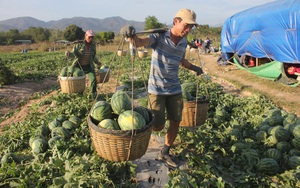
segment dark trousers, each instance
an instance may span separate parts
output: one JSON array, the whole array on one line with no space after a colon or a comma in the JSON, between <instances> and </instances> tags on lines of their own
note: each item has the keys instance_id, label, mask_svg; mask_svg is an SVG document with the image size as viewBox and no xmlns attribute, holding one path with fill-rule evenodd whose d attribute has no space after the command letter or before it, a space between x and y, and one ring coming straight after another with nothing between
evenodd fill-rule
<instances>
[{"instance_id":1,"label":"dark trousers","mask_svg":"<svg viewBox=\"0 0 300 188\"><path fill-rule=\"evenodd\" d=\"M95 71L89 66L91 65L81 65L81 67L77 64L76 67L83 68L82 69L89 79L90 81L90 86L92 93L96 93L97 91L97 81L95 75Z\"/></svg>"}]
</instances>

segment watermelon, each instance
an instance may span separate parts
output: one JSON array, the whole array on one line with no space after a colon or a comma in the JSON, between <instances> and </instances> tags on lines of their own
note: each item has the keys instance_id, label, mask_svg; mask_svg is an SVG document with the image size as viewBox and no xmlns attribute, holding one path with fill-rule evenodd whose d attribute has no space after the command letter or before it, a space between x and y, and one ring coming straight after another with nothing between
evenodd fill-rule
<instances>
[{"instance_id":1,"label":"watermelon","mask_svg":"<svg viewBox=\"0 0 300 188\"><path fill-rule=\"evenodd\" d=\"M195 97L192 96L187 90L183 90L182 93L183 102L184 101L195 101Z\"/></svg>"},{"instance_id":2,"label":"watermelon","mask_svg":"<svg viewBox=\"0 0 300 188\"><path fill-rule=\"evenodd\" d=\"M258 152L254 149L246 149L248 150L244 150L241 154L241 158L243 162L246 166L251 168L255 167L255 166L259 160L260 158Z\"/></svg>"},{"instance_id":3,"label":"watermelon","mask_svg":"<svg viewBox=\"0 0 300 188\"><path fill-rule=\"evenodd\" d=\"M46 151L48 148L48 144L45 139L41 139L39 138L33 141L31 146L32 150L33 153L36 154L42 153L46 152Z\"/></svg>"},{"instance_id":4,"label":"watermelon","mask_svg":"<svg viewBox=\"0 0 300 188\"><path fill-rule=\"evenodd\" d=\"M75 70L73 74L73 77L79 77L84 75L84 74L83 70L77 69L79 70Z\"/></svg>"},{"instance_id":5,"label":"watermelon","mask_svg":"<svg viewBox=\"0 0 300 188\"><path fill-rule=\"evenodd\" d=\"M300 150L296 149L297 148L293 148L289 151L288 155L289 153L289 156L300 156Z\"/></svg>"},{"instance_id":6,"label":"watermelon","mask_svg":"<svg viewBox=\"0 0 300 188\"><path fill-rule=\"evenodd\" d=\"M135 111L141 114L145 120L147 125L148 124L150 123L150 118L148 109L142 106L136 106L132 109Z\"/></svg>"},{"instance_id":7,"label":"watermelon","mask_svg":"<svg viewBox=\"0 0 300 188\"><path fill-rule=\"evenodd\" d=\"M275 136L278 142L279 141L289 141L291 139L291 135L290 131L283 128L279 129L275 131Z\"/></svg>"},{"instance_id":8,"label":"watermelon","mask_svg":"<svg viewBox=\"0 0 300 188\"><path fill-rule=\"evenodd\" d=\"M289 132L293 134L293 131L296 125L297 124L292 124L288 123L284 125L284 129L288 130Z\"/></svg>"},{"instance_id":9,"label":"watermelon","mask_svg":"<svg viewBox=\"0 0 300 188\"><path fill-rule=\"evenodd\" d=\"M59 114L61 115L58 115L55 119L60 122L62 123L63 121L67 120L67 117L63 114Z\"/></svg>"},{"instance_id":10,"label":"watermelon","mask_svg":"<svg viewBox=\"0 0 300 188\"><path fill-rule=\"evenodd\" d=\"M99 101L95 103L92 109L91 113L91 117L98 122L95 124L97 124L103 120L106 119L111 119L112 115L112 111L111 106L107 101Z\"/></svg>"},{"instance_id":11,"label":"watermelon","mask_svg":"<svg viewBox=\"0 0 300 188\"><path fill-rule=\"evenodd\" d=\"M75 70L75 66L72 65L68 67L67 70L68 70L67 73L69 77L72 77Z\"/></svg>"},{"instance_id":12,"label":"watermelon","mask_svg":"<svg viewBox=\"0 0 300 188\"><path fill-rule=\"evenodd\" d=\"M72 137L71 136L71 135L69 130L63 127L57 127L53 129L51 133L51 137L59 136L66 140Z\"/></svg>"},{"instance_id":13,"label":"watermelon","mask_svg":"<svg viewBox=\"0 0 300 188\"><path fill-rule=\"evenodd\" d=\"M71 131L75 130L77 127L78 126L74 123L68 120L66 120L62 123L62 127L63 127L68 130Z\"/></svg>"},{"instance_id":14,"label":"watermelon","mask_svg":"<svg viewBox=\"0 0 300 188\"><path fill-rule=\"evenodd\" d=\"M187 91L191 96L196 97L197 91L197 85L194 83L182 83L181 85L182 91Z\"/></svg>"},{"instance_id":15,"label":"watermelon","mask_svg":"<svg viewBox=\"0 0 300 188\"><path fill-rule=\"evenodd\" d=\"M40 126L36 128L35 133L37 135L43 135L44 137L48 137L49 133L50 135L50 130L48 126L44 125L40 125Z\"/></svg>"},{"instance_id":16,"label":"watermelon","mask_svg":"<svg viewBox=\"0 0 300 188\"><path fill-rule=\"evenodd\" d=\"M99 127L112 130L120 130L120 128L118 124L115 120L111 119L105 119L101 121L98 125Z\"/></svg>"},{"instance_id":17,"label":"watermelon","mask_svg":"<svg viewBox=\"0 0 300 188\"><path fill-rule=\"evenodd\" d=\"M61 127L62 126L62 122L61 122L57 119L55 119L49 123L48 126L51 132L55 127Z\"/></svg>"},{"instance_id":18,"label":"watermelon","mask_svg":"<svg viewBox=\"0 0 300 188\"><path fill-rule=\"evenodd\" d=\"M74 123L77 127L80 126L81 122L82 122L81 118L74 116L73 114L68 120Z\"/></svg>"},{"instance_id":19,"label":"watermelon","mask_svg":"<svg viewBox=\"0 0 300 188\"><path fill-rule=\"evenodd\" d=\"M139 129L145 126L146 124L146 122L142 115L137 112L130 110L126 110L119 115L118 119L118 123L121 129L122 130L126 130Z\"/></svg>"},{"instance_id":20,"label":"watermelon","mask_svg":"<svg viewBox=\"0 0 300 188\"><path fill-rule=\"evenodd\" d=\"M281 151L275 148L272 148L268 149L268 150L263 153L265 154L263 154L265 158L271 158L277 161L277 162L281 162L280 161L282 157L282 155Z\"/></svg>"},{"instance_id":21,"label":"watermelon","mask_svg":"<svg viewBox=\"0 0 300 188\"><path fill-rule=\"evenodd\" d=\"M258 131L256 134L256 140L261 142L265 142L267 138L267 133L266 132L261 130L262 131Z\"/></svg>"},{"instance_id":22,"label":"watermelon","mask_svg":"<svg viewBox=\"0 0 300 188\"><path fill-rule=\"evenodd\" d=\"M132 106L131 100L127 93L124 91L118 91L114 93L111 98L111 105L112 109L115 114L119 115L123 112L127 110L130 110Z\"/></svg>"},{"instance_id":23,"label":"watermelon","mask_svg":"<svg viewBox=\"0 0 300 188\"><path fill-rule=\"evenodd\" d=\"M29 140L29 146L32 147L32 144L34 140L39 139L44 139L45 141L45 137L42 135L33 135L35 136L31 136Z\"/></svg>"},{"instance_id":24,"label":"watermelon","mask_svg":"<svg viewBox=\"0 0 300 188\"><path fill-rule=\"evenodd\" d=\"M272 110L271 108L267 114L268 117L274 117L280 115L281 117L282 113L281 115L281 110L278 108L273 108Z\"/></svg>"},{"instance_id":25,"label":"watermelon","mask_svg":"<svg viewBox=\"0 0 300 188\"><path fill-rule=\"evenodd\" d=\"M280 150L282 153L286 153L289 152L292 147L290 143L286 141L281 141L276 144L276 149Z\"/></svg>"},{"instance_id":26,"label":"watermelon","mask_svg":"<svg viewBox=\"0 0 300 188\"><path fill-rule=\"evenodd\" d=\"M300 150L300 137L297 137L292 139L292 144L296 149Z\"/></svg>"},{"instance_id":27,"label":"watermelon","mask_svg":"<svg viewBox=\"0 0 300 188\"><path fill-rule=\"evenodd\" d=\"M244 150L250 149L248 148L251 147L247 144L242 142L238 142L234 143L231 147L231 151L234 153L238 153L239 154Z\"/></svg>"},{"instance_id":28,"label":"watermelon","mask_svg":"<svg viewBox=\"0 0 300 188\"><path fill-rule=\"evenodd\" d=\"M278 115L277 115L269 117L269 123L271 126L282 125L283 125L283 122L284 118L280 115L282 114Z\"/></svg>"},{"instance_id":29,"label":"watermelon","mask_svg":"<svg viewBox=\"0 0 300 188\"><path fill-rule=\"evenodd\" d=\"M271 129L271 126L267 123L261 123L259 126L259 130L267 132L270 127Z\"/></svg>"},{"instance_id":30,"label":"watermelon","mask_svg":"<svg viewBox=\"0 0 300 188\"><path fill-rule=\"evenodd\" d=\"M256 165L257 171L268 175L275 175L279 170L279 166L275 159L269 158L263 158L261 159L260 159Z\"/></svg>"},{"instance_id":31,"label":"watermelon","mask_svg":"<svg viewBox=\"0 0 300 188\"><path fill-rule=\"evenodd\" d=\"M60 72L60 76L63 77L67 77L68 73L67 71L67 67L63 67Z\"/></svg>"},{"instance_id":32,"label":"watermelon","mask_svg":"<svg viewBox=\"0 0 300 188\"><path fill-rule=\"evenodd\" d=\"M293 113L289 113L284 119L283 122L284 127L286 124L292 124L296 123L297 117L297 115Z\"/></svg>"},{"instance_id":33,"label":"watermelon","mask_svg":"<svg viewBox=\"0 0 300 188\"><path fill-rule=\"evenodd\" d=\"M291 157L290 156L288 160L288 164L292 169L296 169L299 165L300 167L300 156L292 156Z\"/></svg>"},{"instance_id":34,"label":"watermelon","mask_svg":"<svg viewBox=\"0 0 300 188\"><path fill-rule=\"evenodd\" d=\"M292 131L292 132L295 138L296 137L300 137L300 124L296 124L298 125L295 125Z\"/></svg>"}]
</instances>

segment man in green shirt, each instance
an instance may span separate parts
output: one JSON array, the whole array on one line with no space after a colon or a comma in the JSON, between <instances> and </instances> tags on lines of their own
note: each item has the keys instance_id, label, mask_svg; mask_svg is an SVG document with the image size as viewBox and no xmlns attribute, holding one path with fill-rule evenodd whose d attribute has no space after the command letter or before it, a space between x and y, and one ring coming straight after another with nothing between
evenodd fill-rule
<instances>
[{"instance_id":1,"label":"man in green shirt","mask_svg":"<svg viewBox=\"0 0 300 188\"><path fill-rule=\"evenodd\" d=\"M97 58L96 57L96 45L94 41L93 42L94 37L94 33L92 30L88 30L85 34L83 42L78 43L74 46L73 50L73 54L74 54L76 59L73 63L74 66L78 67L84 71L84 72L88 77L90 81L91 85L90 85L92 93L96 96L97 94L97 81L95 75L95 65L101 66L101 64Z\"/></svg>"}]
</instances>

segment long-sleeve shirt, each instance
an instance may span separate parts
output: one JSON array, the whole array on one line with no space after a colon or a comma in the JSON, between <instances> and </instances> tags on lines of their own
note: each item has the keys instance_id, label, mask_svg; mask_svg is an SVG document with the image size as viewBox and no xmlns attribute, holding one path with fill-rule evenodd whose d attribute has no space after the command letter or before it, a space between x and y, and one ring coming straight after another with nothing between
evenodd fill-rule
<instances>
[{"instance_id":1,"label":"long-sleeve shirt","mask_svg":"<svg viewBox=\"0 0 300 188\"><path fill-rule=\"evenodd\" d=\"M87 48L85 42L81 42L76 44L73 49L73 52L76 58L73 63L74 64L79 63L79 64L84 66L86 65L90 65L91 69L94 70L95 68L94 62L96 64L100 63L96 56L96 44L94 43L92 43L89 50Z\"/></svg>"}]
</instances>

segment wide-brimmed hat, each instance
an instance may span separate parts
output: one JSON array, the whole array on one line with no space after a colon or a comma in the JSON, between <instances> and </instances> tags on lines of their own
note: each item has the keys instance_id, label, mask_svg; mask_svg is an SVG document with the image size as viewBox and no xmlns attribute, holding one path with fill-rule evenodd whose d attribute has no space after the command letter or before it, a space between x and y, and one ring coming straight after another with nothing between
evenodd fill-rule
<instances>
[{"instance_id":1,"label":"wide-brimmed hat","mask_svg":"<svg viewBox=\"0 0 300 188\"><path fill-rule=\"evenodd\" d=\"M94 34L93 30L87 30L85 34L88 36L94 36Z\"/></svg>"},{"instance_id":2,"label":"wide-brimmed hat","mask_svg":"<svg viewBox=\"0 0 300 188\"><path fill-rule=\"evenodd\" d=\"M184 9L180 9L176 14L175 17L178 17L182 19L185 23L190 24L198 25L196 21L196 16L195 12L189 9L183 8Z\"/></svg>"}]
</instances>

